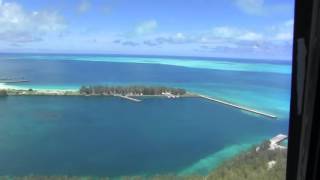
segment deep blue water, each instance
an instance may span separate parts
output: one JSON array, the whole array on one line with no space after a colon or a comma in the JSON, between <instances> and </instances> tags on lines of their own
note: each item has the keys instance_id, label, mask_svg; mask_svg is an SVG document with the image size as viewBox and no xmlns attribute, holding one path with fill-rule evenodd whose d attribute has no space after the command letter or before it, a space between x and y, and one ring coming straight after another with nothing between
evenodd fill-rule
<instances>
[{"instance_id":1,"label":"deep blue water","mask_svg":"<svg viewBox=\"0 0 320 180\"><path fill-rule=\"evenodd\" d=\"M253 116L231 108L196 98L187 98L172 100L161 98L145 98L141 104L111 97L56 97L44 96L42 97L14 97L0 98L0 175L23 175L30 174L53 175L80 175L111 176L145 174L174 173L182 171L199 160L206 157L215 152L236 144L249 143L256 143L271 136L287 132L287 122L267 119L257 116Z\"/></svg>"}]
</instances>

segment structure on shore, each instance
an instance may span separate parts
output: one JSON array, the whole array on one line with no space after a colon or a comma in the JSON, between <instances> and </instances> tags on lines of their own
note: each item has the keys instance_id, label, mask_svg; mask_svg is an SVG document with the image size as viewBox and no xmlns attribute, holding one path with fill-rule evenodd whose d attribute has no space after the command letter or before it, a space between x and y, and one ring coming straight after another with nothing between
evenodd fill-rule
<instances>
[{"instance_id":1,"label":"structure on shore","mask_svg":"<svg viewBox=\"0 0 320 180\"><path fill-rule=\"evenodd\" d=\"M162 92L161 94L167 97L168 98L176 98L181 97L179 95L175 95L169 92Z\"/></svg>"},{"instance_id":2,"label":"structure on shore","mask_svg":"<svg viewBox=\"0 0 320 180\"><path fill-rule=\"evenodd\" d=\"M276 148L281 149L285 149L287 148L279 144L288 138L288 136L283 134L278 134L278 135L274 137L269 140L270 142L270 144L269 149L271 150L278 149Z\"/></svg>"},{"instance_id":3,"label":"structure on shore","mask_svg":"<svg viewBox=\"0 0 320 180\"><path fill-rule=\"evenodd\" d=\"M186 90L179 88L175 88L160 86L136 86L138 85L132 86L134 85L126 86L103 86L98 85L94 86L82 86L79 90L80 94L91 95L115 95L120 94L125 96L146 95L162 95L162 93L169 93L176 96L179 95L184 95L186 94Z\"/></svg>"},{"instance_id":4,"label":"structure on shore","mask_svg":"<svg viewBox=\"0 0 320 180\"><path fill-rule=\"evenodd\" d=\"M261 115L266 117L273 118L277 118L277 116L270 114L262 112L252 109L238 105L227 102L220 100L210 97L199 94L198 95L199 97L212 101L223 104L229 106L239 109L247 111L253 113Z\"/></svg>"}]
</instances>

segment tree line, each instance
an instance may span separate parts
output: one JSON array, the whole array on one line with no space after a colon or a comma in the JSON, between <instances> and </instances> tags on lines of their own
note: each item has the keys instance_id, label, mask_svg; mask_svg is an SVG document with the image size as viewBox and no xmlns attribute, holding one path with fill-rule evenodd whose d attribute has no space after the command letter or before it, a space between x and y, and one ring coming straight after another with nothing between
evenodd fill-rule
<instances>
[{"instance_id":1,"label":"tree line","mask_svg":"<svg viewBox=\"0 0 320 180\"><path fill-rule=\"evenodd\" d=\"M175 88L160 86L105 86L100 85L96 86L82 86L79 91L80 91L80 94L91 95L112 95L116 94L127 95L160 95L163 93L170 93L174 95L182 95L186 94L186 90L179 88Z\"/></svg>"},{"instance_id":2,"label":"tree line","mask_svg":"<svg viewBox=\"0 0 320 180\"><path fill-rule=\"evenodd\" d=\"M6 90L0 90L0 96L7 96L8 94Z\"/></svg>"}]
</instances>

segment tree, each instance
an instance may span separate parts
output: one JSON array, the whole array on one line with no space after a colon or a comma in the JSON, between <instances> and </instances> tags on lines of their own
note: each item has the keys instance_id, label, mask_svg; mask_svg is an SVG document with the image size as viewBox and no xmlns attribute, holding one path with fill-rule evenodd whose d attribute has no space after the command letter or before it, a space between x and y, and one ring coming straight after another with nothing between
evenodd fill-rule
<instances>
[{"instance_id":1,"label":"tree","mask_svg":"<svg viewBox=\"0 0 320 180\"><path fill-rule=\"evenodd\" d=\"M148 95L160 95L163 93L170 93L174 95L182 95L186 94L186 90L179 88L172 88L157 86L103 86L100 85L96 86L83 86L79 89L80 94L91 95L113 95L117 94L126 95L141 95L139 94Z\"/></svg>"},{"instance_id":2,"label":"tree","mask_svg":"<svg viewBox=\"0 0 320 180\"><path fill-rule=\"evenodd\" d=\"M8 95L7 90L0 90L0 96L7 96Z\"/></svg>"}]
</instances>

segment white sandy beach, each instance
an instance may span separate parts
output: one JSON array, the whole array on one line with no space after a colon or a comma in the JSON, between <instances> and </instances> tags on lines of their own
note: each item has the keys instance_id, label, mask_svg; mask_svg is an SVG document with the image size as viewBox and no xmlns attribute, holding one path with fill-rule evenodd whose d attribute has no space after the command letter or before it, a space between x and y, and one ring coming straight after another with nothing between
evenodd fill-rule
<instances>
[{"instance_id":1,"label":"white sandy beach","mask_svg":"<svg viewBox=\"0 0 320 180\"><path fill-rule=\"evenodd\" d=\"M55 89L35 88L31 88L32 89L35 93L51 95L62 95L66 93L75 93L79 92L75 89ZM15 86L4 84L6 83L0 83L0 89L7 90L19 90L26 91L30 88L24 87Z\"/></svg>"}]
</instances>

